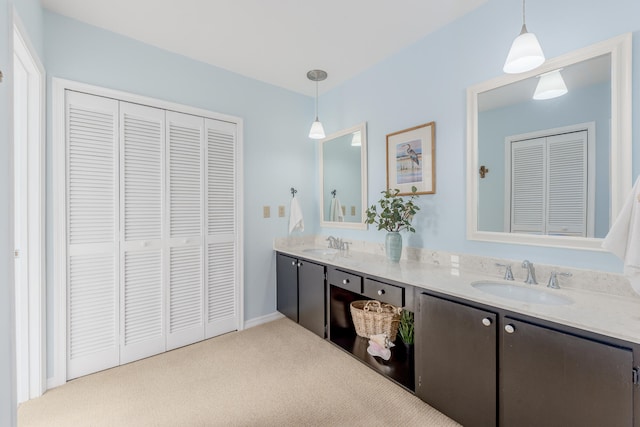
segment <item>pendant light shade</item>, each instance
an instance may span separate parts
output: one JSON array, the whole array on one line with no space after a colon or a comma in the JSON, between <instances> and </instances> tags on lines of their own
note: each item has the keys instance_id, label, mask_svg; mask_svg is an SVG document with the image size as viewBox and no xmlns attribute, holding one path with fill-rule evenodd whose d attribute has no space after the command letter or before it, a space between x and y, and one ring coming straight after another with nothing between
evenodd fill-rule
<instances>
[{"instance_id":1,"label":"pendant light shade","mask_svg":"<svg viewBox=\"0 0 640 427\"><path fill-rule=\"evenodd\" d=\"M323 126L321 122L316 118L316 119L312 124L309 134L309 138L314 139L324 139L326 135L325 134Z\"/></svg>"},{"instance_id":2,"label":"pendant light shade","mask_svg":"<svg viewBox=\"0 0 640 427\"><path fill-rule=\"evenodd\" d=\"M563 95L568 92L565 82L560 72L561 68L538 76L539 80L534 94L533 99L538 100L543 100L555 98Z\"/></svg>"},{"instance_id":3,"label":"pendant light shade","mask_svg":"<svg viewBox=\"0 0 640 427\"><path fill-rule=\"evenodd\" d=\"M323 139L326 137L322 123L318 120L318 82L327 79L327 73L322 70L312 70L307 73L308 79L316 82L316 93L315 106L316 116L315 120L312 124L309 134L309 139Z\"/></svg>"},{"instance_id":4,"label":"pendant light shade","mask_svg":"<svg viewBox=\"0 0 640 427\"><path fill-rule=\"evenodd\" d=\"M523 1L523 23L521 31L519 35L513 42L504 65L503 72L511 74L520 73L532 70L543 64L545 59L542 49L535 34L528 32L525 22L525 2Z\"/></svg>"}]
</instances>

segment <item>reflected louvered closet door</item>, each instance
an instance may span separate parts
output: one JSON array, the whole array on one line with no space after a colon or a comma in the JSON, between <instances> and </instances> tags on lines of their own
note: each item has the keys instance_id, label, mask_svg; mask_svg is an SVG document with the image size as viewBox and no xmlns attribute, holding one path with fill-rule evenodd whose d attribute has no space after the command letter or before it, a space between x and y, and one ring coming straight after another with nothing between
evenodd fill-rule
<instances>
[{"instance_id":1,"label":"reflected louvered closet door","mask_svg":"<svg viewBox=\"0 0 640 427\"><path fill-rule=\"evenodd\" d=\"M523 141L515 142L511 145L511 232L539 234L544 232L546 206L545 201L546 176L545 153L545 137Z\"/></svg>"},{"instance_id":2,"label":"reflected louvered closet door","mask_svg":"<svg viewBox=\"0 0 640 427\"><path fill-rule=\"evenodd\" d=\"M118 248L118 102L110 99L67 91L65 97L66 166L67 248L67 378L71 379L86 374L119 365Z\"/></svg>"},{"instance_id":3,"label":"reflected louvered closet door","mask_svg":"<svg viewBox=\"0 0 640 427\"><path fill-rule=\"evenodd\" d=\"M587 237L587 131L581 131L547 137L548 167L547 199L548 211L546 228L548 234L578 236Z\"/></svg>"},{"instance_id":4,"label":"reflected louvered closet door","mask_svg":"<svg viewBox=\"0 0 640 427\"><path fill-rule=\"evenodd\" d=\"M167 226L169 246L169 261L166 265L168 281L167 322L167 349L172 349L204 339L204 298L202 261L203 257L203 200L202 166L204 155L204 118L168 111L166 115L167 161L166 173L167 177Z\"/></svg>"},{"instance_id":5,"label":"reflected louvered closet door","mask_svg":"<svg viewBox=\"0 0 640 427\"><path fill-rule=\"evenodd\" d=\"M150 107L120 102L120 135L121 253L120 263L121 269L120 287L121 291L120 311L121 315L121 364L163 352L165 348L164 323L163 242L163 171L164 159L165 111Z\"/></svg>"},{"instance_id":6,"label":"reflected louvered closet door","mask_svg":"<svg viewBox=\"0 0 640 427\"><path fill-rule=\"evenodd\" d=\"M237 275L237 242L236 163L236 125L232 123L205 119L206 145L206 224L207 228L206 239L205 297L206 307L206 338L211 337L237 329L239 324L236 289Z\"/></svg>"}]
</instances>

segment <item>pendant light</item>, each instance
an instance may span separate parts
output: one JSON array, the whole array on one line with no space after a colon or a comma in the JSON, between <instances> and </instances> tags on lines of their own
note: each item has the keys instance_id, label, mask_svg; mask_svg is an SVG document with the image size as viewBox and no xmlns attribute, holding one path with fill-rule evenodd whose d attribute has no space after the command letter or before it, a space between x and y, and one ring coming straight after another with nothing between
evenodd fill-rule
<instances>
[{"instance_id":1,"label":"pendant light","mask_svg":"<svg viewBox=\"0 0 640 427\"><path fill-rule=\"evenodd\" d=\"M316 81L316 90L315 109L316 115L315 120L312 125L309 134L309 138L314 139L325 139L325 133L322 124L318 118L318 82L327 79L327 73L322 70L312 70L307 73L307 78L312 81Z\"/></svg>"},{"instance_id":2,"label":"pendant light","mask_svg":"<svg viewBox=\"0 0 640 427\"><path fill-rule=\"evenodd\" d=\"M550 99L562 96L568 92L565 82L560 72L561 68L547 73L541 74L534 94L532 99L539 100L543 100Z\"/></svg>"},{"instance_id":3,"label":"pendant light","mask_svg":"<svg viewBox=\"0 0 640 427\"><path fill-rule=\"evenodd\" d=\"M503 68L503 72L511 74L520 73L532 70L543 64L545 60L544 54L535 34L528 32L525 23L525 0L523 0L523 23L521 31L518 37L514 40Z\"/></svg>"}]
</instances>

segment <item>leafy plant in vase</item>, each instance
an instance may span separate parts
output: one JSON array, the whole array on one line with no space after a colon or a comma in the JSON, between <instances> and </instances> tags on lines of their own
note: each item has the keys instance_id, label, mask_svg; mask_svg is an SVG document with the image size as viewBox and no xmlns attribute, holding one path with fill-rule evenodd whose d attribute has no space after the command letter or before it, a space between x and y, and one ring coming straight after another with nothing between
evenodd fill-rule
<instances>
[{"instance_id":1,"label":"leafy plant in vase","mask_svg":"<svg viewBox=\"0 0 640 427\"><path fill-rule=\"evenodd\" d=\"M399 262L402 251L402 238L400 231L407 230L411 232L416 232L411 223L414 216L420 209L413 201L418 197L416 187L412 186L412 194L408 199L404 199L399 195L400 189L388 189L381 192L383 196L378 202L380 209L378 213L378 206L373 205L366 210L366 218L365 222L368 224L377 224L379 230L385 230L388 232L385 240L385 246L387 258L393 262Z\"/></svg>"}]
</instances>

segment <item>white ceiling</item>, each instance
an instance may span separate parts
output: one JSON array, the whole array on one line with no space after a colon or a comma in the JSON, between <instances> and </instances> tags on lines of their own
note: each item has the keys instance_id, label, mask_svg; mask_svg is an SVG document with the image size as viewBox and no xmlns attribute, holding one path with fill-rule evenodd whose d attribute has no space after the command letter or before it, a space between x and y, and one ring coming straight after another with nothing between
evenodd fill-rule
<instances>
[{"instance_id":1,"label":"white ceiling","mask_svg":"<svg viewBox=\"0 0 640 427\"><path fill-rule=\"evenodd\" d=\"M478 7L487 0L197 0L42 0L43 6L52 11L239 74L311 96L315 95L315 84L306 78L307 71L318 68L328 72L328 79L319 85L320 94L353 77L378 62Z\"/></svg>"}]
</instances>

